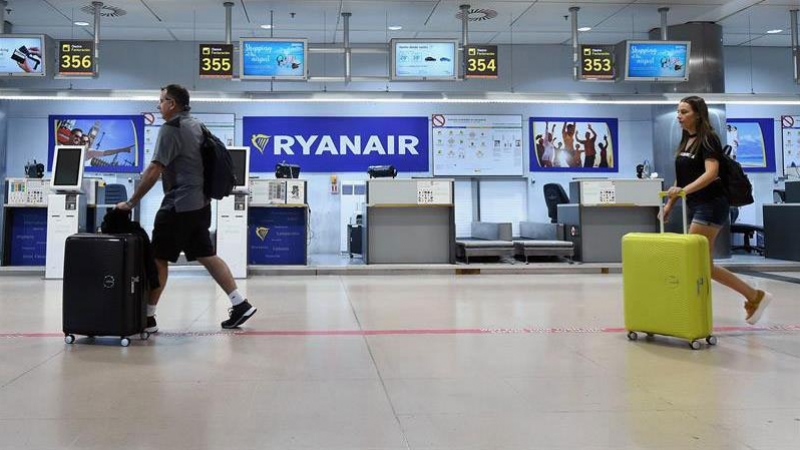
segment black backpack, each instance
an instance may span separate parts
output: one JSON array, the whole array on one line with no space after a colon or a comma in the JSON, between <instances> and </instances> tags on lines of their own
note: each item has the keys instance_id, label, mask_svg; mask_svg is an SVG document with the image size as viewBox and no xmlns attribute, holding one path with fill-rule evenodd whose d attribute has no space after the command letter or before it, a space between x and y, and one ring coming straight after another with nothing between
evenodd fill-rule
<instances>
[{"instance_id":1,"label":"black backpack","mask_svg":"<svg viewBox=\"0 0 800 450\"><path fill-rule=\"evenodd\" d=\"M217 137L211 133L205 125L201 125L204 137L201 147L204 171L204 184L203 189L206 196L213 199L219 200L231 194L236 182L236 178L233 161L227 149L222 141Z\"/></svg>"},{"instance_id":2,"label":"black backpack","mask_svg":"<svg viewBox=\"0 0 800 450\"><path fill-rule=\"evenodd\" d=\"M730 156L731 147L727 144L722 151L722 159L720 162L721 179L728 199L729 205L735 207L745 206L754 203L753 188L751 183L741 166L737 161Z\"/></svg>"}]
</instances>

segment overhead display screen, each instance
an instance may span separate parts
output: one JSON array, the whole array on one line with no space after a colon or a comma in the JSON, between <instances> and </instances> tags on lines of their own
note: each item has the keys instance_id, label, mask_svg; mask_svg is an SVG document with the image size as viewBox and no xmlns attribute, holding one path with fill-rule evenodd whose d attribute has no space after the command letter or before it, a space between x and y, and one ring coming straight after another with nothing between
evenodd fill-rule
<instances>
[{"instance_id":1,"label":"overhead display screen","mask_svg":"<svg viewBox=\"0 0 800 450\"><path fill-rule=\"evenodd\" d=\"M625 80L680 82L688 80L689 74L688 65L691 45L689 41L626 41L626 63Z\"/></svg>"},{"instance_id":2,"label":"overhead display screen","mask_svg":"<svg viewBox=\"0 0 800 450\"><path fill-rule=\"evenodd\" d=\"M254 38L240 40L240 79L245 80L307 80L307 39L287 39Z\"/></svg>"},{"instance_id":3,"label":"overhead display screen","mask_svg":"<svg viewBox=\"0 0 800 450\"><path fill-rule=\"evenodd\" d=\"M45 40L43 35L0 35L0 75L11 76L44 76L46 73L46 67Z\"/></svg>"},{"instance_id":4,"label":"overhead display screen","mask_svg":"<svg viewBox=\"0 0 800 450\"><path fill-rule=\"evenodd\" d=\"M445 39L435 40L392 39L391 44L391 80L455 80L458 76L458 41Z\"/></svg>"}]
</instances>

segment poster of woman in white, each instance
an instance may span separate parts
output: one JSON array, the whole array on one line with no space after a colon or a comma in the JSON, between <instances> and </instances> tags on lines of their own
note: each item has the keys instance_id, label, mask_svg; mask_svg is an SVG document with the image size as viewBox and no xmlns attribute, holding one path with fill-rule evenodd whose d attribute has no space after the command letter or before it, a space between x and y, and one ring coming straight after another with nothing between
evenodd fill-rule
<instances>
[{"instance_id":1,"label":"poster of woman in white","mask_svg":"<svg viewBox=\"0 0 800 450\"><path fill-rule=\"evenodd\" d=\"M575 171L598 172L617 172L617 119L554 118L530 118L531 142L530 171Z\"/></svg>"}]
</instances>

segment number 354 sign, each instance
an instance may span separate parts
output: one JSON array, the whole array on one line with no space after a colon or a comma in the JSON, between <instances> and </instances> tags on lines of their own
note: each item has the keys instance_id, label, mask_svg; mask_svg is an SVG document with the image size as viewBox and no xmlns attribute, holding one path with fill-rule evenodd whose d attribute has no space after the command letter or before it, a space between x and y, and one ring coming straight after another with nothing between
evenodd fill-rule
<instances>
[{"instance_id":1,"label":"number 354 sign","mask_svg":"<svg viewBox=\"0 0 800 450\"><path fill-rule=\"evenodd\" d=\"M498 51L496 45L469 45L464 48L465 62L465 69L464 74L465 78L498 78L497 61Z\"/></svg>"},{"instance_id":2,"label":"number 354 sign","mask_svg":"<svg viewBox=\"0 0 800 450\"><path fill-rule=\"evenodd\" d=\"M95 73L94 50L94 42L90 40L83 40L75 41L72 40L68 41L59 41L58 63L58 76L93 76Z\"/></svg>"},{"instance_id":3,"label":"number 354 sign","mask_svg":"<svg viewBox=\"0 0 800 450\"><path fill-rule=\"evenodd\" d=\"M199 76L205 78L232 78L233 72L233 66L232 62L233 56L233 44L200 44L199 67Z\"/></svg>"}]
</instances>

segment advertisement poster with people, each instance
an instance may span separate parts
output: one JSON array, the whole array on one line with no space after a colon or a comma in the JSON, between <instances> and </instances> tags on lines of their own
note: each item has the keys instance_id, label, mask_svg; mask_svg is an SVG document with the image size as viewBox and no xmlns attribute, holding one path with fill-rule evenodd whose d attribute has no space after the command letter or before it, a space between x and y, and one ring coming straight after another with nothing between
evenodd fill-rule
<instances>
[{"instance_id":1,"label":"advertisement poster with people","mask_svg":"<svg viewBox=\"0 0 800 450\"><path fill-rule=\"evenodd\" d=\"M618 172L618 120L609 118L530 118L530 171L571 171L592 172Z\"/></svg>"},{"instance_id":2,"label":"advertisement poster with people","mask_svg":"<svg viewBox=\"0 0 800 450\"><path fill-rule=\"evenodd\" d=\"M736 119L728 118L726 126L726 141L730 149L729 155L738 162L746 172L772 172L776 171L775 158L774 133L774 120L770 118L766 119L752 119L748 118Z\"/></svg>"},{"instance_id":3,"label":"advertisement poster with people","mask_svg":"<svg viewBox=\"0 0 800 450\"><path fill-rule=\"evenodd\" d=\"M140 115L123 116L51 115L48 120L49 128L48 168L52 167L54 145L87 145L87 150L84 163L86 172L140 173L142 171L144 124L144 118Z\"/></svg>"}]
</instances>

